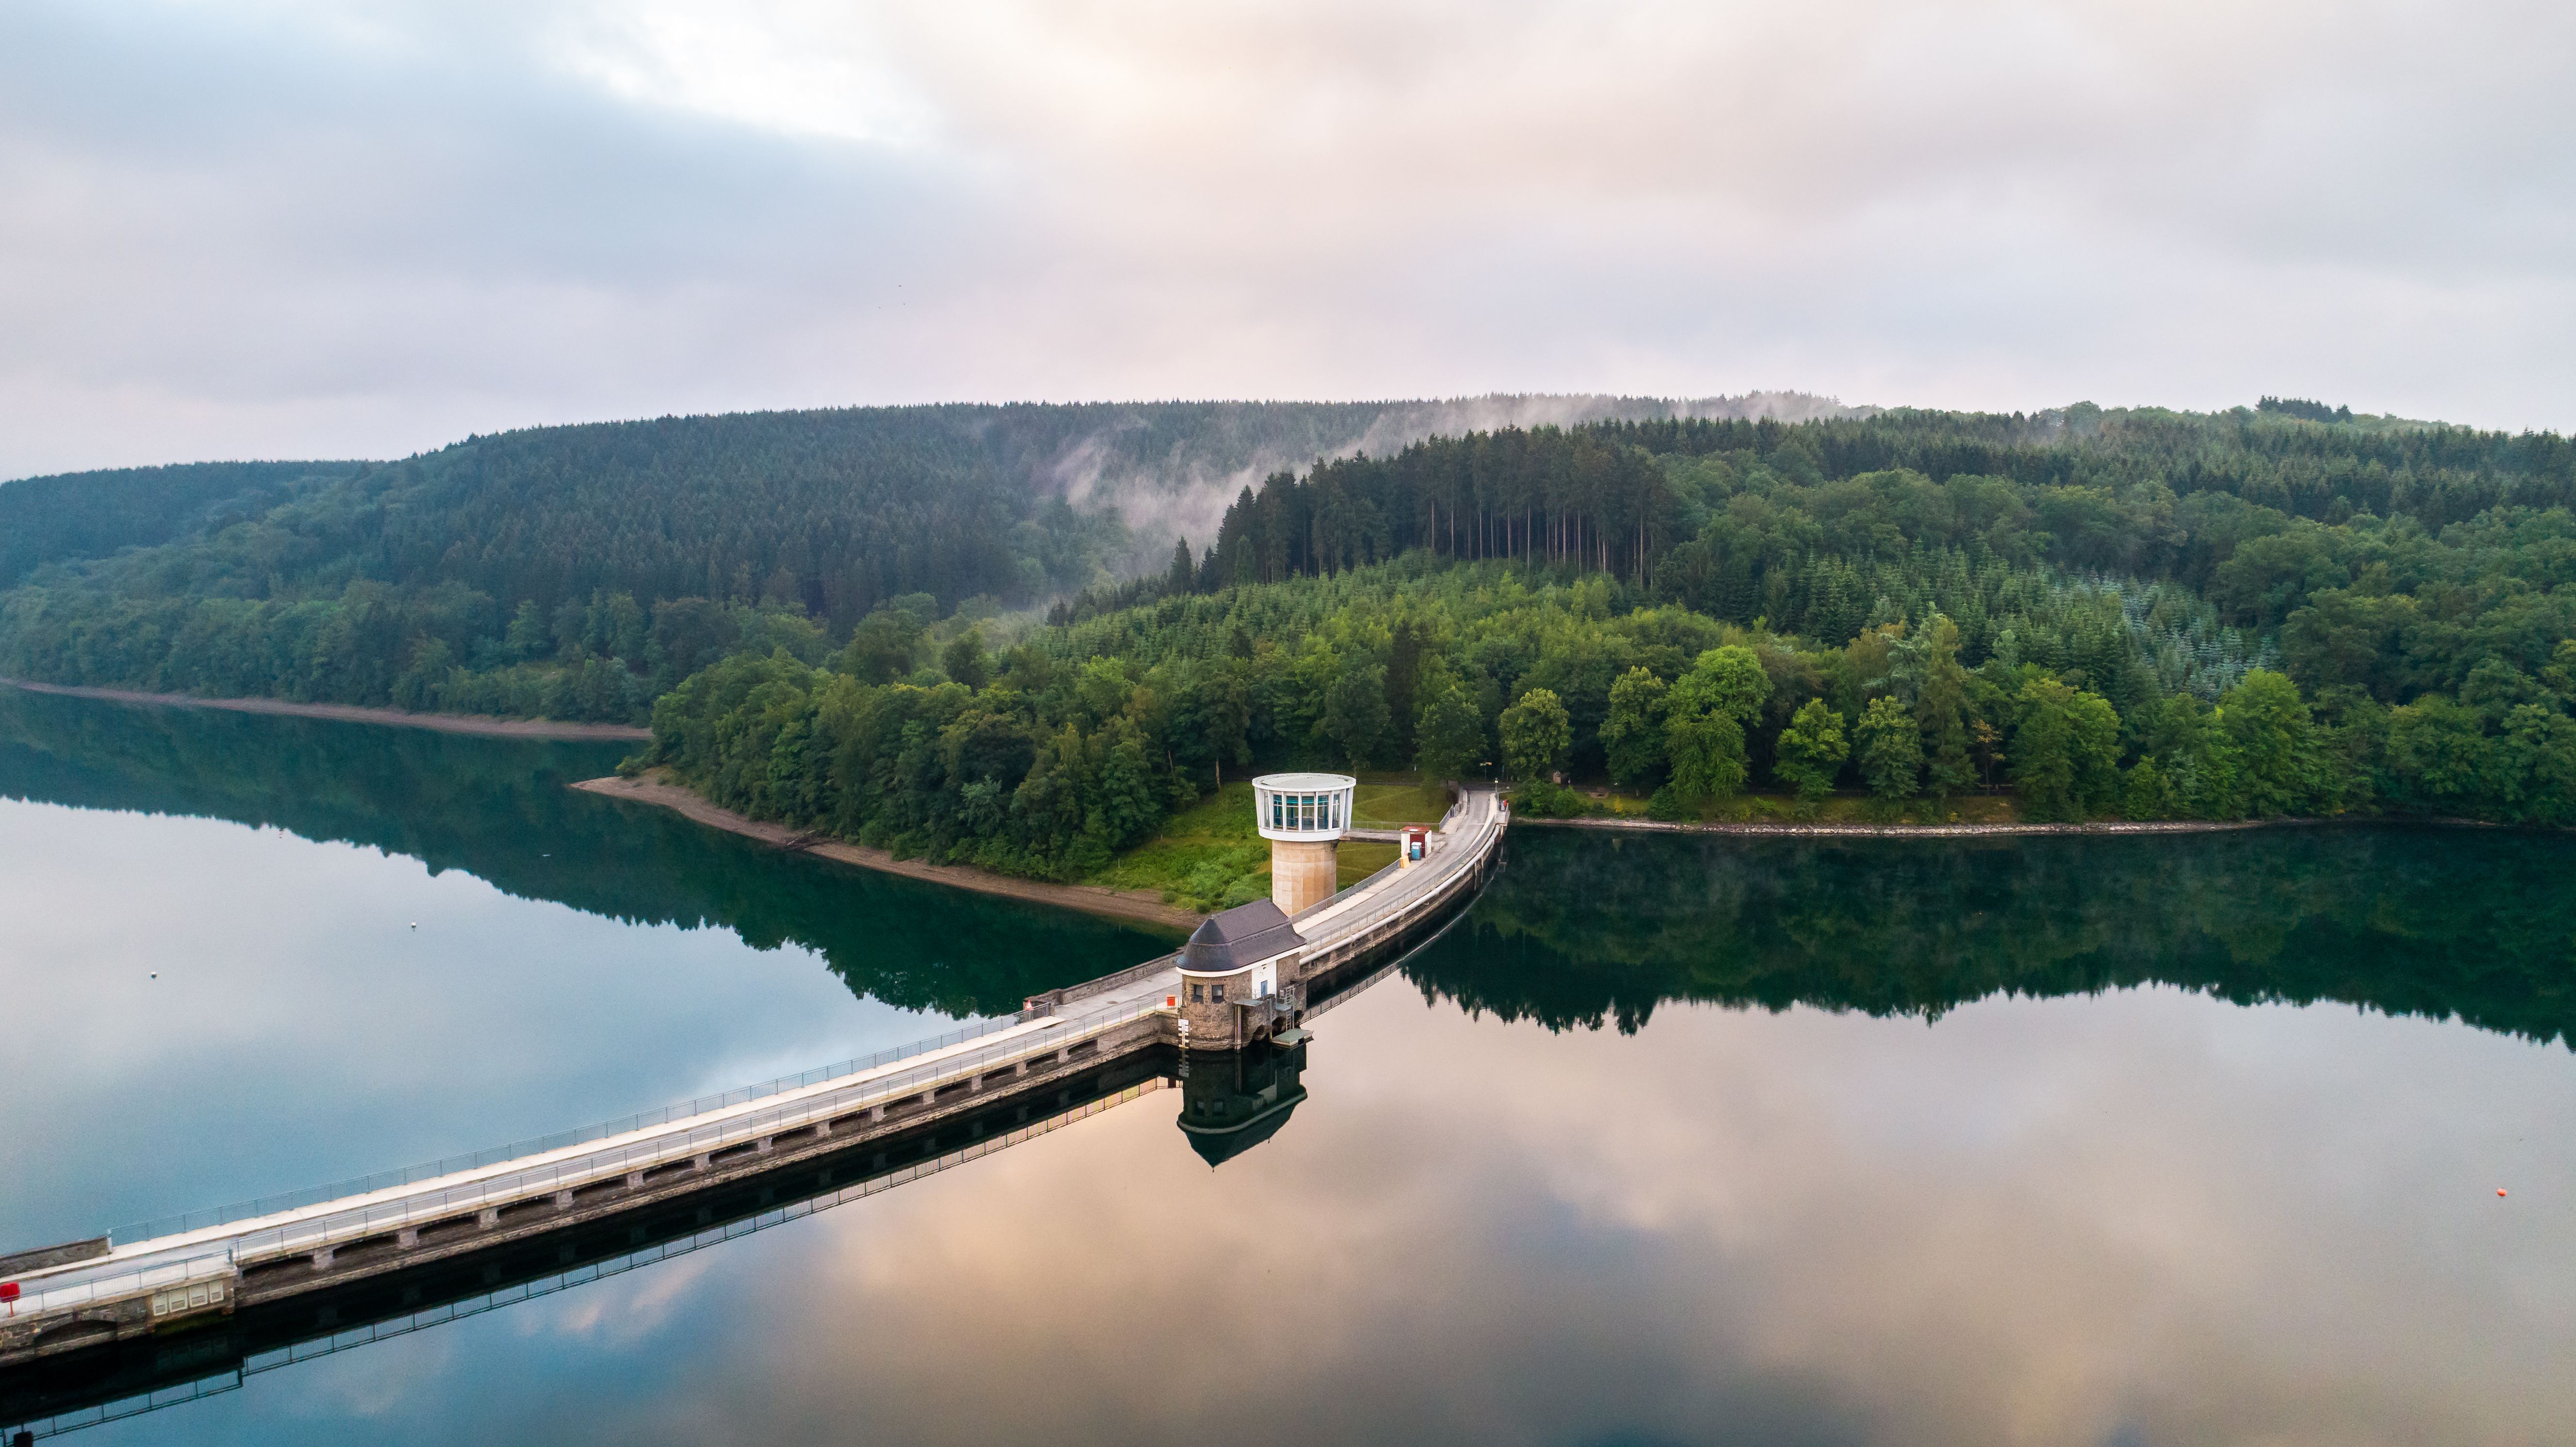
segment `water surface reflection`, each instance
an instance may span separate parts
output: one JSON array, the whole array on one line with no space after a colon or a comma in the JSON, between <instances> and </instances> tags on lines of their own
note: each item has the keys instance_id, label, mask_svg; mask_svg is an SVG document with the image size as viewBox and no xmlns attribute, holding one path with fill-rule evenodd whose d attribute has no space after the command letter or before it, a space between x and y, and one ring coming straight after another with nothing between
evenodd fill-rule
<instances>
[{"instance_id":1,"label":"water surface reflection","mask_svg":"<svg viewBox=\"0 0 2576 1447\"><path fill-rule=\"evenodd\" d=\"M1370 991L1321 1025L1288 1128L1213 1169L1175 1137L1171 1090L999 1155L832 1213L548 1300L251 1381L243 1391L183 1409L198 1440L801 1441L1269 1441L2118 1443L2540 1441L2571 1418L2570 1130L2576 1128L2565 1052L2493 1034L2330 1007L2236 1007L2162 986L2052 1001L1993 999L1956 1008L1937 1025L1812 1009L1665 1008L1631 1037L1482 1018L1392 987Z\"/></svg>"},{"instance_id":2,"label":"water surface reflection","mask_svg":"<svg viewBox=\"0 0 2576 1447\"><path fill-rule=\"evenodd\" d=\"M1159 950L1159 937L1088 918L781 854L659 812L566 789L614 764L616 750L228 713L137 707L0 690L0 996L10 1003L9 1171L0 1175L1 1248L21 1247L533 1136L919 1038L957 1017L1016 1007L1023 991L1081 979Z\"/></svg>"},{"instance_id":3,"label":"water surface reflection","mask_svg":"<svg viewBox=\"0 0 2576 1447\"><path fill-rule=\"evenodd\" d=\"M1853 849L1529 832L1495 890L1404 972L1325 1015L1294 1078L1200 1079L880 1196L607 1281L250 1380L238 1392L94 1431L82 1440L642 1442L1389 1440L1525 1443L2363 1443L2554 1441L2576 1417L2576 1063L2565 1045L2576 926L2560 888L2576 853L2555 838L2328 830L2187 839ZM1177 1128L1195 1099L1278 1127L1211 1163ZM64 1013L82 1050L107 1037Z\"/></svg>"}]
</instances>

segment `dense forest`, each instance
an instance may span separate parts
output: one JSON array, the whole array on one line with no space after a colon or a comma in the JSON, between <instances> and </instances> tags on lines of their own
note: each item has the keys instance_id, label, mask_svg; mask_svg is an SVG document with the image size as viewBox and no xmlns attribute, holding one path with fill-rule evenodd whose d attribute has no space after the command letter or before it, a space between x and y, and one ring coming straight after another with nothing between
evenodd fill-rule
<instances>
[{"instance_id":1,"label":"dense forest","mask_svg":"<svg viewBox=\"0 0 2576 1447\"><path fill-rule=\"evenodd\" d=\"M1753 789L1786 790L1809 805L1854 788L1891 811L1959 801L2009 784L2023 818L2228 818L2365 813L2576 823L2576 726L2568 719L2573 644L2519 690L2427 695L2393 707L2352 689L2321 709L2282 673L2245 664L2164 675L2157 628L2225 634L2168 591L2139 610L2114 586L1989 566L1986 618L2010 648L1971 662L1959 626L1939 611L1869 626L1839 646L1708 617L1602 575L1531 576L1525 563L1439 564L1419 553L1352 572L1166 598L1038 633L996 657L969 631L902 676L864 636L818 667L784 653L734 656L687 680L655 704L653 744L633 765L666 765L726 806L901 851L1056 879L1089 875L1230 773L1283 764L1414 767L1433 777L1512 776L1525 812L1592 807L1552 778L1605 779L1645 797L1657 817L1738 816ZM905 619L886 638L918 635Z\"/></svg>"},{"instance_id":2,"label":"dense forest","mask_svg":"<svg viewBox=\"0 0 2576 1447\"><path fill-rule=\"evenodd\" d=\"M2576 823L2576 454L2561 437L2476 432L2274 398L2221 415L2073 408L2028 417L1899 411L1805 422L1669 415L1433 437L1270 472L1152 572L1115 580L1126 524L1030 480L1051 468L1161 465L1199 475L1263 455L1257 422L1298 441L1367 422L1328 408L1175 407L1106 432L1084 409L936 408L683 420L513 433L396 464L198 482L197 533L96 558L43 561L0 599L0 674L54 680L654 722L652 754L727 804L895 847L1051 878L1084 875L1231 771L1294 762L1512 776L1528 811L1596 807L1554 781L1609 785L1663 817L1740 813L1763 790L1811 812L1842 792L1918 818L2007 787L2027 818L2208 818L2352 812Z\"/></svg>"},{"instance_id":3,"label":"dense forest","mask_svg":"<svg viewBox=\"0 0 2576 1447\"><path fill-rule=\"evenodd\" d=\"M264 514L296 494L356 472L357 463L248 462L188 464L30 478L0 487L0 588L6 588L48 561L105 557L120 551L223 530L234 523Z\"/></svg>"},{"instance_id":4,"label":"dense forest","mask_svg":"<svg viewBox=\"0 0 2576 1447\"><path fill-rule=\"evenodd\" d=\"M2357 419L2271 400L2216 417L2074 409L2033 419L1902 413L1800 426L1707 420L1465 435L1276 474L1238 496L1207 548L1177 550L1166 572L1059 604L1051 625L992 658L972 630L906 653L856 639L832 659L736 655L661 699L650 754L732 806L902 849L1060 878L1086 873L1231 770L1296 762L1512 776L1526 812L1597 808L1555 780L1607 782L1666 818L1729 814L1762 789L1817 807L1840 790L1917 817L2008 786L2023 817L2046 820L2368 814L2576 823L2576 477L2565 442ZM872 623L888 639L920 636L918 622Z\"/></svg>"},{"instance_id":5,"label":"dense forest","mask_svg":"<svg viewBox=\"0 0 2576 1447\"><path fill-rule=\"evenodd\" d=\"M0 677L145 689L586 719L640 719L651 698L716 656L809 624L839 639L886 599L927 596L938 612L1024 608L1131 572L1140 546L1222 506L1222 480L1383 440L1390 446L1483 416L1642 418L1771 410L1839 414L1815 399L1773 396L1683 404L1633 398L1483 398L1452 402L1111 404L907 407L695 417L537 429L480 437L393 464L217 464L27 479L0 488Z\"/></svg>"}]
</instances>

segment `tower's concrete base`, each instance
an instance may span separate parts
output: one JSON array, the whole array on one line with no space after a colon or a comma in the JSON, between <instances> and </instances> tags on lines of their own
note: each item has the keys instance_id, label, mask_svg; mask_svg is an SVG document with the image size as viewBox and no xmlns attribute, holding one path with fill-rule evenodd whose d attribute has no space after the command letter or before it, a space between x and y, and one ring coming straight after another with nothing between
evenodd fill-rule
<instances>
[{"instance_id":1,"label":"tower's concrete base","mask_svg":"<svg viewBox=\"0 0 2576 1447\"><path fill-rule=\"evenodd\" d=\"M1337 891L1336 841L1298 842L1272 840L1272 901L1284 912L1292 916L1331 897Z\"/></svg>"}]
</instances>

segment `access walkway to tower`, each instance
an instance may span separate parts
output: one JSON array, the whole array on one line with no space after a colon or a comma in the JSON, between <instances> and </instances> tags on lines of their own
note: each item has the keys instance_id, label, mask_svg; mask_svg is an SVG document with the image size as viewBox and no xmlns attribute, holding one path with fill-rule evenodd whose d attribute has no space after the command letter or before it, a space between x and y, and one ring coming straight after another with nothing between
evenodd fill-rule
<instances>
[{"instance_id":1,"label":"access walkway to tower","mask_svg":"<svg viewBox=\"0 0 2576 1447\"><path fill-rule=\"evenodd\" d=\"M177 1220L120 1245L105 1237L0 1261L0 1367L83 1350L240 1309L456 1258L620 1215L974 1114L1003 1097L1068 1099L1112 1058L1159 1047L1226 1048L1297 1029L1310 987L1345 977L1418 937L1469 899L1496 866L1508 815L1491 789L1464 790L1418 863L1409 858L1288 918L1296 945L1264 959L1276 982L1267 993L1192 1010L1180 951L1085 984L1032 997L1017 1017L973 1026L916 1046L472 1159L388 1174L309 1200L256 1202Z\"/></svg>"}]
</instances>

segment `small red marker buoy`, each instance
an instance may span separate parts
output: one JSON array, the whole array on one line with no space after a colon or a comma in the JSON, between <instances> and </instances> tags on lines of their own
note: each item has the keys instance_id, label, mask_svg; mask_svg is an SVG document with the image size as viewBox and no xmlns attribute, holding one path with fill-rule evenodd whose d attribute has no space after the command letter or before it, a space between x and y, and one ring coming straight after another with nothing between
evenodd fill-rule
<instances>
[{"instance_id":1,"label":"small red marker buoy","mask_svg":"<svg viewBox=\"0 0 2576 1447\"><path fill-rule=\"evenodd\" d=\"M2496 1193L2499 1198L2507 1197L2507 1190L2503 1188L2498 1188Z\"/></svg>"}]
</instances>

